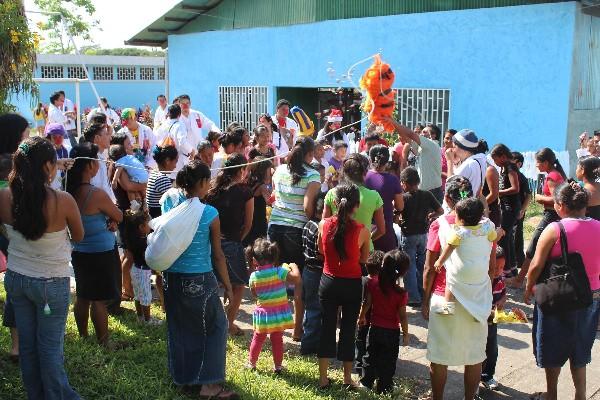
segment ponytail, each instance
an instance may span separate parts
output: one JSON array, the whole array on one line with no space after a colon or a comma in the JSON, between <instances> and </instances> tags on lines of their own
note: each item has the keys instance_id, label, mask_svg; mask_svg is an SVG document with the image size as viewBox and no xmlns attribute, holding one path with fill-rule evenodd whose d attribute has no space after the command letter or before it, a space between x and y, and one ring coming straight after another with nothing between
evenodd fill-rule
<instances>
[{"instance_id":1,"label":"ponytail","mask_svg":"<svg viewBox=\"0 0 600 400\"><path fill-rule=\"evenodd\" d=\"M296 142L290 153L287 166L292 178L292 185L297 185L306 174L306 161L305 161L307 154L314 152L315 145L313 139L309 137L301 137Z\"/></svg>"},{"instance_id":2,"label":"ponytail","mask_svg":"<svg viewBox=\"0 0 600 400\"><path fill-rule=\"evenodd\" d=\"M216 178L207 194L206 199L209 204L215 203L221 194L230 187L232 186L234 178L238 172L246 166L247 162L246 158L242 154L236 153L232 153L224 163L224 169L220 170Z\"/></svg>"},{"instance_id":3,"label":"ponytail","mask_svg":"<svg viewBox=\"0 0 600 400\"><path fill-rule=\"evenodd\" d=\"M547 162L551 164L553 168L557 170L563 178L564 180L568 180L566 174L562 166L556 156L554 152L549 148L541 148L535 155L537 162Z\"/></svg>"},{"instance_id":4,"label":"ponytail","mask_svg":"<svg viewBox=\"0 0 600 400\"><path fill-rule=\"evenodd\" d=\"M391 289L398 293L403 293L405 290L396 283L398 278L405 275L409 268L410 262L408 255L404 252L399 250L393 250L388 252L384 255L380 271L379 272L379 286L383 294L387 296L388 290Z\"/></svg>"},{"instance_id":5,"label":"ponytail","mask_svg":"<svg viewBox=\"0 0 600 400\"><path fill-rule=\"evenodd\" d=\"M346 259L347 254L345 246L345 238L347 225L351 219L352 213L356 207L360 204L360 193L357 185L345 183L336 187L335 192L336 198L335 202L338 210L337 215L337 225L333 239L335 247L341 260Z\"/></svg>"},{"instance_id":6,"label":"ponytail","mask_svg":"<svg viewBox=\"0 0 600 400\"><path fill-rule=\"evenodd\" d=\"M563 178L565 180L567 180L568 179L566 174L559 160L557 159L556 159L553 165L554 167L560 174Z\"/></svg>"}]
</instances>

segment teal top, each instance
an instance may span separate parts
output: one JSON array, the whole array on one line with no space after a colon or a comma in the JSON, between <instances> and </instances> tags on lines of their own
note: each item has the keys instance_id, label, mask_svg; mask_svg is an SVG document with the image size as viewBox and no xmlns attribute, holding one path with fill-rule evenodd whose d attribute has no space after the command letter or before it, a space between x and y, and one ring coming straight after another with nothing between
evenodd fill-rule
<instances>
[{"instance_id":1,"label":"teal top","mask_svg":"<svg viewBox=\"0 0 600 400\"><path fill-rule=\"evenodd\" d=\"M189 247L185 250L168 270L168 272L181 273L201 273L212 272L213 268L211 255L212 253L210 233L210 225L218 215L217 209L206 204L196 232ZM181 192L179 202L165 201L162 208L164 213L175 207L187 199Z\"/></svg>"},{"instance_id":2,"label":"teal top","mask_svg":"<svg viewBox=\"0 0 600 400\"><path fill-rule=\"evenodd\" d=\"M73 244L73 250L76 251L86 253L97 253L109 251L115 249L116 239L115 234L108 229L107 216L102 213L95 213L97 214L86 215L82 214L81 217L84 230L84 237L82 241ZM84 209L93 191L96 190L94 186L90 184L90 189L87 194L83 204L80 208L80 211Z\"/></svg>"}]
</instances>

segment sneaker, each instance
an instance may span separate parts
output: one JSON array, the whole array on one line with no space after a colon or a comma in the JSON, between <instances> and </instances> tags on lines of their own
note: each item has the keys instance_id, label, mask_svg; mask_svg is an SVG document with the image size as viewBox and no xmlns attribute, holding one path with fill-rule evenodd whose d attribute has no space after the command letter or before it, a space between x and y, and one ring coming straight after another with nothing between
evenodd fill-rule
<instances>
[{"instance_id":1,"label":"sneaker","mask_svg":"<svg viewBox=\"0 0 600 400\"><path fill-rule=\"evenodd\" d=\"M257 370L256 366L251 364L250 362L249 362L245 364L245 369L249 370L253 372Z\"/></svg>"},{"instance_id":2,"label":"sneaker","mask_svg":"<svg viewBox=\"0 0 600 400\"><path fill-rule=\"evenodd\" d=\"M158 326L162 324L163 324L164 321L157 318L151 317L149 318L151 319L143 321L145 324L151 326Z\"/></svg>"},{"instance_id":3,"label":"sneaker","mask_svg":"<svg viewBox=\"0 0 600 400\"><path fill-rule=\"evenodd\" d=\"M455 311L455 303L453 302L447 302L444 304L439 306L439 307L436 311L437 314L444 315L454 315Z\"/></svg>"},{"instance_id":4,"label":"sneaker","mask_svg":"<svg viewBox=\"0 0 600 400\"><path fill-rule=\"evenodd\" d=\"M485 381L482 381L483 386L487 389L490 390L495 391L499 389L499 383L493 378L492 378Z\"/></svg>"}]
</instances>

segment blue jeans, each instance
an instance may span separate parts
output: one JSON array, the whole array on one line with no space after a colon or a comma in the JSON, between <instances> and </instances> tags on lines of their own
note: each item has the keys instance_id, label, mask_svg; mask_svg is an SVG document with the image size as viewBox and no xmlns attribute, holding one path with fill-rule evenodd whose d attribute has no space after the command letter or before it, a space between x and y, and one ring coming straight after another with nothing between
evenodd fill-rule
<instances>
[{"instance_id":1,"label":"blue jeans","mask_svg":"<svg viewBox=\"0 0 600 400\"><path fill-rule=\"evenodd\" d=\"M304 333L301 340L300 353L304 355L309 354L316 354L318 349L321 332L321 306L319 300L319 287L322 274L322 269L311 267L305 267L302 274L303 284L303 299L305 310L303 321L303 327Z\"/></svg>"},{"instance_id":2,"label":"blue jeans","mask_svg":"<svg viewBox=\"0 0 600 400\"><path fill-rule=\"evenodd\" d=\"M31 278L9 270L6 274L4 285L14 308L19 338L20 367L24 386L29 399L43 399L47 400L60 399L80 399L79 395L70 387L64 365L64 358L63 354L65 327L69 307L70 295L69 278ZM50 309L50 314L46 315L44 310L46 303Z\"/></svg>"},{"instance_id":3,"label":"blue jeans","mask_svg":"<svg viewBox=\"0 0 600 400\"><path fill-rule=\"evenodd\" d=\"M405 287L408 292L410 302L418 303L421 302L423 290L423 271L424 267L427 241L427 234L419 234L415 235L402 235L402 249L406 252L409 257L410 262L409 269L404 278L404 283Z\"/></svg>"},{"instance_id":4,"label":"blue jeans","mask_svg":"<svg viewBox=\"0 0 600 400\"><path fill-rule=\"evenodd\" d=\"M164 272L163 276L164 298L167 319L168 341L168 368L175 384L180 385L196 385L218 383L225 381L226 340L228 324L218 292L217 280L213 272L201 273L174 273Z\"/></svg>"}]
</instances>

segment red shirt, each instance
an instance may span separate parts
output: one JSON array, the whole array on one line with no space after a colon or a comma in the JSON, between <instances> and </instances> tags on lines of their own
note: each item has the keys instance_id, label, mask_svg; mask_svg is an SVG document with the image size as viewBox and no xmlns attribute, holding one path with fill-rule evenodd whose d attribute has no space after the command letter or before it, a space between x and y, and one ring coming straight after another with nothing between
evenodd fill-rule
<instances>
[{"instance_id":1,"label":"red shirt","mask_svg":"<svg viewBox=\"0 0 600 400\"><path fill-rule=\"evenodd\" d=\"M544 181L543 190L543 194L547 196L551 196L550 190L548 184L548 180L550 180L554 181L557 185L565 181L561 174L557 171L551 171L546 177Z\"/></svg>"},{"instance_id":2,"label":"red shirt","mask_svg":"<svg viewBox=\"0 0 600 400\"><path fill-rule=\"evenodd\" d=\"M440 253L441 251L441 243L439 237L439 221L435 220L430 226L428 237L427 246L428 251ZM444 296L446 284L446 271L444 267L442 267L439 273L437 273L434 279L433 288L433 293L439 295ZM446 215L442 217L446 219L450 225L454 224L456 216L454 215Z\"/></svg>"},{"instance_id":3,"label":"red shirt","mask_svg":"<svg viewBox=\"0 0 600 400\"><path fill-rule=\"evenodd\" d=\"M391 288L387 290L386 294L383 293L379 285L378 277L374 277L367 282L367 289L371 296L372 301L371 312L371 325L388 329L398 329L400 321L398 312L400 307L406 306L408 302L408 292L404 291L400 293Z\"/></svg>"},{"instance_id":4,"label":"red shirt","mask_svg":"<svg viewBox=\"0 0 600 400\"><path fill-rule=\"evenodd\" d=\"M362 278L362 273L360 263L360 249L358 245L360 233L363 227L363 225L351 220L347 223L344 241L346 252L346 257L343 261L340 258L334 242L334 236L337 226L337 215L324 220L322 240L324 251L324 273L334 277L345 278Z\"/></svg>"}]
</instances>

